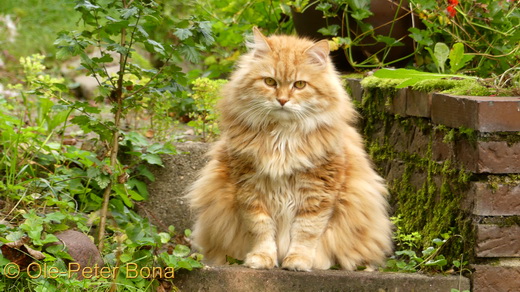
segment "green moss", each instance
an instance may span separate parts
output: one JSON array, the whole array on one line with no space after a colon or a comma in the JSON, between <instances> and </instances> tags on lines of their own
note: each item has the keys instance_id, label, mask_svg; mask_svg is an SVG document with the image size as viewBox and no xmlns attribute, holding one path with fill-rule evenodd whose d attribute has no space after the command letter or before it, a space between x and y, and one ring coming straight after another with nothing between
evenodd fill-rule
<instances>
[{"instance_id":1,"label":"green moss","mask_svg":"<svg viewBox=\"0 0 520 292\"><path fill-rule=\"evenodd\" d=\"M520 216L509 216L511 217L507 217L501 218L501 219L498 225L501 227L520 226Z\"/></svg>"},{"instance_id":2,"label":"green moss","mask_svg":"<svg viewBox=\"0 0 520 292\"><path fill-rule=\"evenodd\" d=\"M470 217L460 208L463 196L467 191L471 174L450 161L439 162L432 159L432 145L438 131L447 136L451 136L448 140L476 137L476 132L465 129L450 129L440 126L435 128L427 119L412 117L405 118L387 113L382 109L390 96L389 92L395 91L387 81L383 90L378 89L380 80L366 78L363 85L366 89L362 104L358 105L364 117L362 126L367 142L368 150L382 175L391 168L396 169L402 166L402 175L387 182L391 193L390 202L394 210L394 216L401 216L400 227L403 232L408 233L419 232L422 239L422 245L418 247L418 252L431 245L432 240L439 237L444 233L459 234L465 241L453 240L442 252L448 259L458 259L462 253L466 259L472 249L467 247L472 241L472 227ZM410 153L408 149L399 152L395 147L396 140L394 130L397 125L405 133L411 133L419 130L423 136L429 137L427 153ZM410 143L397 140L397 143Z\"/></svg>"},{"instance_id":3,"label":"green moss","mask_svg":"<svg viewBox=\"0 0 520 292\"><path fill-rule=\"evenodd\" d=\"M448 79L433 79L429 80L424 80L420 81L413 86L412 89L425 92L439 92L456 95L482 96L486 96L493 95L497 93L493 88L487 87L475 79L464 79L460 80Z\"/></svg>"},{"instance_id":4,"label":"green moss","mask_svg":"<svg viewBox=\"0 0 520 292\"><path fill-rule=\"evenodd\" d=\"M490 81L479 79L446 79L428 79L419 81L412 86L411 89L424 92L437 92L455 95L472 96L514 96L518 95L518 89L512 88L498 88ZM373 76L370 76L363 79L360 83L366 88L377 88L386 90L394 88L394 91L396 86L403 82L403 79L381 78Z\"/></svg>"},{"instance_id":5,"label":"green moss","mask_svg":"<svg viewBox=\"0 0 520 292\"><path fill-rule=\"evenodd\" d=\"M373 76L368 76L361 81L361 85L366 89L372 89L376 88L382 90L389 90L396 91L396 86L402 82L402 80L398 79L380 78Z\"/></svg>"},{"instance_id":6,"label":"green moss","mask_svg":"<svg viewBox=\"0 0 520 292\"><path fill-rule=\"evenodd\" d=\"M354 79L361 79L365 77L366 76L362 73L347 73L349 74L345 74L341 77L345 78Z\"/></svg>"}]
</instances>

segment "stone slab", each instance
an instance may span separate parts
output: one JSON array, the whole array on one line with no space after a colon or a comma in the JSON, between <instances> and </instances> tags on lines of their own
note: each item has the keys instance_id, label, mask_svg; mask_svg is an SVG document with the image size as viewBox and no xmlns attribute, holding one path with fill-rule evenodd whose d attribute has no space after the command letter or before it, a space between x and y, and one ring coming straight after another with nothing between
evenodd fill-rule
<instances>
[{"instance_id":1,"label":"stone slab","mask_svg":"<svg viewBox=\"0 0 520 292\"><path fill-rule=\"evenodd\" d=\"M162 156L164 167L156 166L150 167L151 172L156 176L155 181L148 184L149 200L141 203L137 205L138 212L141 216L146 217L161 230L167 230L169 225L173 225L180 232L192 227L193 221L193 217L189 210L187 203L183 197L186 193L186 189L197 177L199 170L206 165L208 160L205 154L209 149L209 144L205 143L188 142L176 144L178 155L166 155Z\"/></svg>"},{"instance_id":2,"label":"stone slab","mask_svg":"<svg viewBox=\"0 0 520 292\"><path fill-rule=\"evenodd\" d=\"M520 97L493 97L471 96L458 96L434 93L432 97L431 116L434 123L441 124L451 127L465 127L484 132L495 132L499 131L510 132L520 131Z\"/></svg>"},{"instance_id":3,"label":"stone slab","mask_svg":"<svg viewBox=\"0 0 520 292\"><path fill-rule=\"evenodd\" d=\"M501 226L494 224L477 224L477 236L475 249L477 257L492 257L496 258L505 257L520 257L520 226L515 225L509 226Z\"/></svg>"},{"instance_id":4,"label":"stone slab","mask_svg":"<svg viewBox=\"0 0 520 292\"><path fill-rule=\"evenodd\" d=\"M494 189L488 186L488 184L483 182L476 182L471 184L469 195L473 200L474 204L471 212L475 215L486 216L505 216L520 215L520 182L515 185L506 185L500 184Z\"/></svg>"},{"instance_id":5,"label":"stone slab","mask_svg":"<svg viewBox=\"0 0 520 292\"><path fill-rule=\"evenodd\" d=\"M220 267L208 267L204 269L175 275L174 284L182 291L268 291L272 292L281 291L340 291L344 292L353 291L374 291L378 292L389 291L395 292L406 291L449 291L453 288L461 291L470 289L469 279L457 276L428 276L420 274L368 272L360 271L353 272L326 270L328 271L295 272L278 269L268 270L256 270L238 266L222 266Z\"/></svg>"},{"instance_id":6,"label":"stone slab","mask_svg":"<svg viewBox=\"0 0 520 292\"><path fill-rule=\"evenodd\" d=\"M491 291L510 292L515 292L520 291L520 267L506 267L502 266L480 265L474 265L473 267L475 270L472 275L473 292L487 292Z\"/></svg>"}]
</instances>

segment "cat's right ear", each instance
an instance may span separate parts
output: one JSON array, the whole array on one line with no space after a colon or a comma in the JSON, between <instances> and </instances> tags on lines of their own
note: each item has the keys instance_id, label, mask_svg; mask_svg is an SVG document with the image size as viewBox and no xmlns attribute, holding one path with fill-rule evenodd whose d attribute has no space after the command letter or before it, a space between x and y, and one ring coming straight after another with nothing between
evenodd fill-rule
<instances>
[{"instance_id":1,"label":"cat's right ear","mask_svg":"<svg viewBox=\"0 0 520 292\"><path fill-rule=\"evenodd\" d=\"M262 56L271 51L271 48L267 40L267 39L260 31L257 27L253 27L253 32L254 42L248 45L254 52L254 57L258 57Z\"/></svg>"}]
</instances>

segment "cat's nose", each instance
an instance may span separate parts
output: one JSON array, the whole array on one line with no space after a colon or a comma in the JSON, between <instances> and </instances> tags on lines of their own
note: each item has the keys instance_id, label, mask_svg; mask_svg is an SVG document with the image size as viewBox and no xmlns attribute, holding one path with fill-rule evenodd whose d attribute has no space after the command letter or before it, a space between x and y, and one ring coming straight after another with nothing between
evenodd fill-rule
<instances>
[{"instance_id":1,"label":"cat's nose","mask_svg":"<svg viewBox=\"0 0 520 292\"><path fill-rule=\"evenodd\" d=\"M277 98L277 101L281 104L279 105L284 106L288 101L288 99L282 98Z\"/></svg>"}]
</instances>

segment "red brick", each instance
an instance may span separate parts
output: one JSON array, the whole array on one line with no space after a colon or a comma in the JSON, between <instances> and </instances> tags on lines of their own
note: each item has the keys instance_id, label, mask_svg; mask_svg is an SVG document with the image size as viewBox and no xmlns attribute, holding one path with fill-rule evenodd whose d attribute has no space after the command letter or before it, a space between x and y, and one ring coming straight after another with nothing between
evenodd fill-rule
<instances>
[{"instance_id":1,"label":"red brick","mask_svg":"<svg viewBox=\"0 0 520 292\"><path fill-rule=\"evenodd\" d=\"M471 184L469 195L473 199L474 203L473 209L472 211L474 215L487 216L503 216L520 215L520 183L516 185L505 185L499 184L495 189L491 189L487 183L477 182Z\"/></svg>"},{"instance_id":2,"label":"red brick","mask_svg":"<svg viewBox=\"0 0 520 292\"><path fill-rule=\"evenodd\" d=\"M520 131L520 97L483 97L457 96L435 93L432 97L431 116L434 123L441 124L451 127L465 127L477 130L483 132L510 131Z\"/></svg>"},{"instance_id":3,"label":"red brick","mask_svg":"<svg viewBox=\"0 0 520 292\"><path fill-rule=\"evenodd\" d=\"M467 141L458 141L456 147L456 154L457 160L463 164L466 169L475 173L490 173L499 174L520 173L520 143L516 143L510 144L504 141L477 141L475 146Z\"/></svg>"},{"instance_id":4,"label":"red brick","mask_svg":"<svg viewBox=\"0 0 520 292\"><path fill-rule=\"evenodd\" d=\"M520 289L520 267L507 267L501 266L479 265L474 265L475 270L472 275L472 287L474 292L518 292Z\"/></svg>"},{"instance_id":5,"label":"red brick","mask_svg":"<svg viewBox=\"0 0 520 292\"><path fill-rule=\"evenodd\" d=\"M475 250L477 257L520 257L520 226L515 225L511 226L503 226L503 227L493 224L477 224L477 237Z\"/></svg>"}]
</instances>

